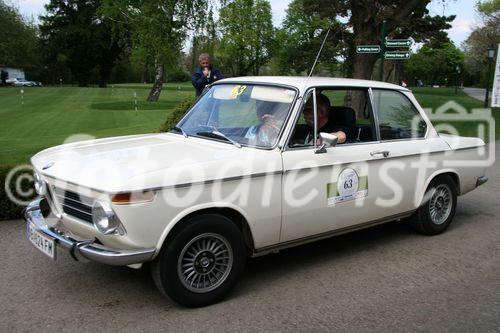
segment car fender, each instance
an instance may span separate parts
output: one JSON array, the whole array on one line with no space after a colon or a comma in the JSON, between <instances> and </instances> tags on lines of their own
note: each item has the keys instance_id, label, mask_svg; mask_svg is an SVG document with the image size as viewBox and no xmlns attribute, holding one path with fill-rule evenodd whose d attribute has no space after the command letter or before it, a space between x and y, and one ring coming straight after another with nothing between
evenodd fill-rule
<instances>
[{"instance_id":1,"label":"car fender","mask_svg":"<svg viewBox=\"0 0 500 333\"><path fill-rule=\"evenodd\" d=\"M460 177L458 172L454 169L450 168L445 168L447 169L440 169L435 171L427 177L424 183L421 187L416 190L418 191L414 197L418 200L415 201L417 204L415 208L417 208L421 205L422 201L424 198L425 193L431 181L438 176L444 174L451 174L455 175L457 182L457 193L459 196L460 192Z\"/></svg>"},{"instance_id":2,"label":"car fender","mask_svg":"<svg viewBox=\"0 0 500 333\"><path fill-rule=\"evenodd\" d=\"M180 212L167 224L160 237L156 246L155 258L161 250L165 240L176 225L180 222L187 216L198 211L214 208L227 208L232 209L236 211L241 214L247 223L249 228L252 235L254 234L252 225L250 223L247 215L241 207L228 202L212 202L208 203L205 203L192 206L185 209Z\"/></svg>"}]
</instances>

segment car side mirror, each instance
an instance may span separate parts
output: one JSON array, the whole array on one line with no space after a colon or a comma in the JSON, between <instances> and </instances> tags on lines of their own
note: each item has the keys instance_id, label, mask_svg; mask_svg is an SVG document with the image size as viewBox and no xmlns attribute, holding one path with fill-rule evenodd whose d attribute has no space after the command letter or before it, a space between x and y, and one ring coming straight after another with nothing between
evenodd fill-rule
<instances>
[{"instance_id":1,"label":"car side mirror","mask_svg":"<svg viewBox=\"0 0 500 333\"><path fill-rule=\"evenodd\" d=\"M338 138L336 135L328 133L322 132L320 132L319 135L321 142L321 144L325 144L327 148L328 147L332 147L336 146L338 142Z\"/></svg>"},{"instance_id":2,"label":"car side mirror","mask_svg":"<svg viewBox=\"0 0 500 333\"><path fill-rule=\"evenodd\" d=\"M335 135L328 133L324 132L320 132L319 134L319 138L321 143L321 146L316 149L315 152L317 154L322 153L326 153L326 148L333 147L337 145L338 141L338 137Z\"/></svg>"}]
</instances>

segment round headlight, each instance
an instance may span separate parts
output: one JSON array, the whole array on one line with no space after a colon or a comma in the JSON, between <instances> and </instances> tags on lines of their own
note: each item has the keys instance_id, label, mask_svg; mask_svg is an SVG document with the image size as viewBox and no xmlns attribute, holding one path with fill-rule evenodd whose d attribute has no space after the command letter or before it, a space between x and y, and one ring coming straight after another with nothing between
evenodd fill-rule
<instances>
[{"instance_id":1,"label":"round headlight","mask_svg":"<svg viewBox=\"0 0 500 333\"><path fill-rule=\"evenodd\" d=\"M35 171L34 174L34 186L35 190L38 195L44 195L45 193L45 186L39 174Z\"/></svg>"},{"instance_id":2,"label":"round headlight","mask_svg":"<svg viewBox=\"0 0 500 333\"><path fill-rule=\"evenodd\" d=\"M123 229L120 222L118 218L108 204L103 202L95 201L92 210L92 217L93 223L97 230L102 233L106 235L114 234L118 234L123 235Z\"/></svg>"}]
</instances>

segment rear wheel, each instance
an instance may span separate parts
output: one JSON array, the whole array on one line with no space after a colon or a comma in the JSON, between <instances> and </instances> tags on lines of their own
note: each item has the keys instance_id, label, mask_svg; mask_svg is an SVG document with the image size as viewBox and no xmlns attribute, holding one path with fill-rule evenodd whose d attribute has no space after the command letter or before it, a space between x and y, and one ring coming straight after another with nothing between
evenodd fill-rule
<instances>
[{"instance_id":1,"label":"rear wheel","mask_svg":"<svg viewBox=\"0 0 500 333\"><path fill-rule=\"evenodd\" d=\"M457 194L456 185L450 176L444 175L435 178L430 184L427 190L424 198L424 202L411 218L411 224L418 232L427 235L433 235L441 233L449 226L454 216L457 203Z\"/></svg>"},{"instance_id":2,"label":"rear wheel","mask_svg":"<svg viewBox=\"0 0 500 333\"><path fill-rule=\"evenodd\" d=\"M237 282L244 268L246 257L245 243L240 231L232 221L223 216L215 214L208 214L203 216L195 217L186 223L165 246L160 253L158 257L152 264L152 272L156 285L161 291L179 304L190 307L197 307L215 303L227 295Z\"/></svg>"}]
</instances>

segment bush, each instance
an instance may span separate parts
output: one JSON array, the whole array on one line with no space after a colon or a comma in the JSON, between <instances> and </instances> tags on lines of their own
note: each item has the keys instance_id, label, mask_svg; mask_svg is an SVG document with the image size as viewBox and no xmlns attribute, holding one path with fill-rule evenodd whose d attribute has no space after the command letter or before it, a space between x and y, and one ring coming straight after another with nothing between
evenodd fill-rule
<instances>
[{"instance_id":1,"label":"bush","mask_svg":"<svg viewBox=\"0 0 500 333\"><path fill-rule=\"evenodd\" d=\"M176 70L168 71L167 72L167 81L170 82L184 82L192 80L190 74L181 69L174 69Z\"/></svg>"},{"instance_id":2,"label":"bush","mask_svg":"<svg viewBox=\"0 0 500 333\"><path fill-rule=\"evenodd\" d=\"M168 131L180 121L183 116L187 111L194 103L194 100L185 100L179 104L173 109L171 113L169 113L165 122L160 126L159 131L162 132L166 132Z\"/></svg>"},{"instance_id":3,"label":"bush","mask_svg":"<svg viewBox=\"0 0 500 333\"><path fill-rule=\"evenodd\" d=\"M15 194L16 198L22 201L28 201L36 197L36 193L34 191L32 176L32 172L28 167L17 170L13 175L8 184L5 183L9 174L16 166L12 165L2 165L0 168L0 180L3 185L0 189L0 220L11 219L17 219L22 217L22 210L25 207L12 202L7 193L6 188L8 187L11 193ZM18 183L21 190L25 195L20 195L16 189L16 182Z\"/></svg>"}]
</instances>

